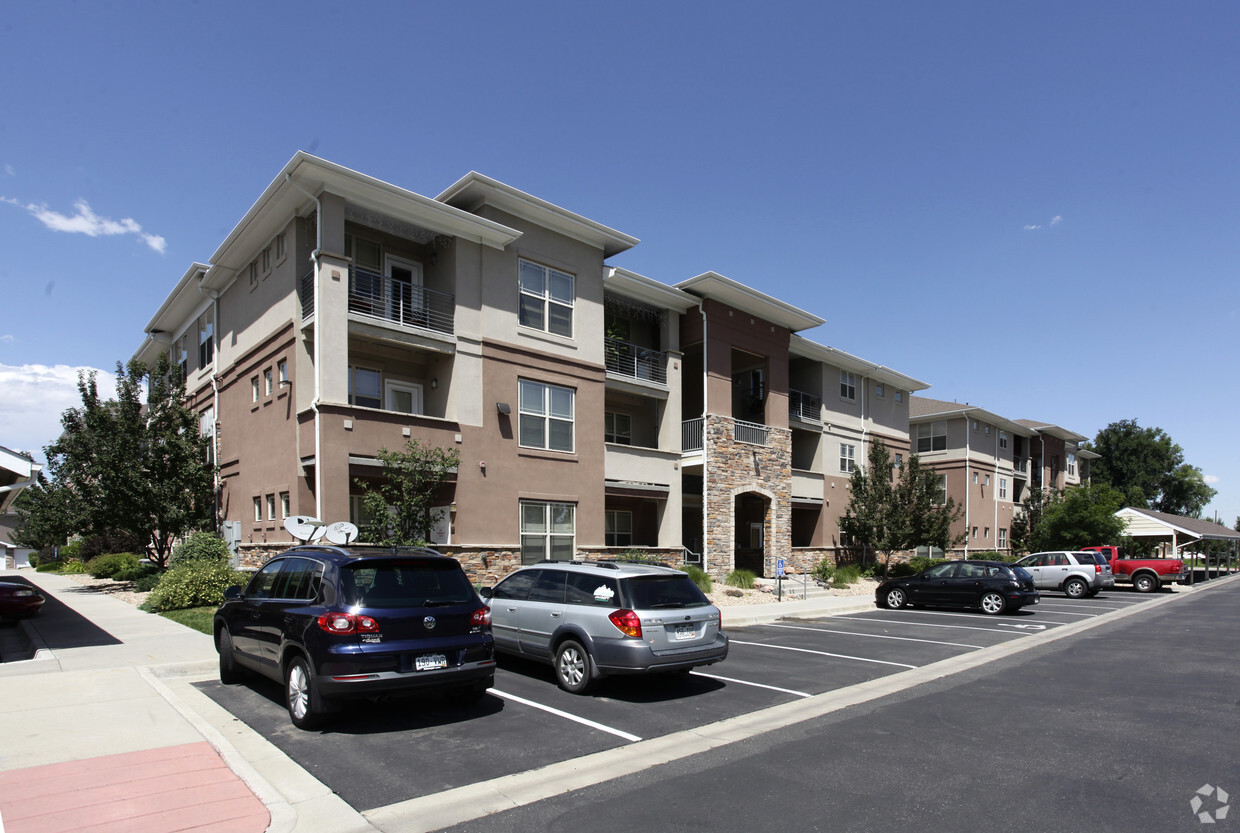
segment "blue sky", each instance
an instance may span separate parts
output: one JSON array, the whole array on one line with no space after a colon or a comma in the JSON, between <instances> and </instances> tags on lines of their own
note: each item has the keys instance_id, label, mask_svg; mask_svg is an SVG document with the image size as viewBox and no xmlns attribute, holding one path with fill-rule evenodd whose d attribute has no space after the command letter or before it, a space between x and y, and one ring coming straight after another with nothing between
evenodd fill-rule
<instances>
[{"instance_id":1,"label":"blue sky","mask_svg":"<svg viewBox=\"0 0 1240 833\"><path fill-rule=\"evenodd\" d=\"M1210 508L1230 524L1240 515L1240 462L1231 448L1240 398L1227 380L1236 366L1240 259L1240 49L1240 6L1232 2L1173 2L557 3L318 3L19 2L7 7L0 31L0 446L38 452L58 434L60 411L77 403L77 368L111 369L139 346L144 325L193 260L205 261L292 154L301 149L431 197L472 169L643 239L611 262L671 284L711 269L828 319L807 336L931 383L927 396L976 404L1008 417L1045 420L1091 436L1110 422L1127 418L1166 430L1220 493Z\"/></svg>"}]
</instances>

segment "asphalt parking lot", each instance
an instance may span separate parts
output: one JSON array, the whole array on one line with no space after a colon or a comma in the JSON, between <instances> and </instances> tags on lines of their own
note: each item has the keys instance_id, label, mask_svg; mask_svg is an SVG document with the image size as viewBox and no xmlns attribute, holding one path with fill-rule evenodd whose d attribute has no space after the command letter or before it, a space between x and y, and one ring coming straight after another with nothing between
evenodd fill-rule
<instances>
[{"instance_id":1,"label":"asphalt parking lot","mask_svg":"<svg viewBox=\"0 0 1240 833\"><path fill-rule=\"evenodd\" d=\"M475 706L457 707L438 698L354 704L322 732L303 732L290 725L279 685L255 678L239 687L200 682L199 689L275 745L360 812L659 737L847 687L1016 640L1031 640L1066 625L1092 620L1160 598L1165 594L1140 595L1121 587L1080 601L1045 592L1039 605L997 618L970 611L913 609L883 610L812 620L794 620L727 630L732 641L728 660L685 677L608 679L592 695L576 696L557 689L550 667L500 656L494 689Z\"/></svg>"}]
</instances>

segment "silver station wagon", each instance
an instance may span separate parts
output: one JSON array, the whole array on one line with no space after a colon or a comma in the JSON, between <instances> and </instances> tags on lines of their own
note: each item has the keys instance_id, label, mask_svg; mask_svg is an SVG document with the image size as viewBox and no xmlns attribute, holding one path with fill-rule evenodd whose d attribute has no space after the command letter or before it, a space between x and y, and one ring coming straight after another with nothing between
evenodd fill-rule
<instances>
[{"instance_id":1,"label":"silver station wagon","mask_svg":"<svg viewBox=\"0 0 1240 833\"><path fill-rule=\"evenodd\" d=\"M572 693L586 693L600 679L609 675L657 672L683 672L726 659L729 639L722 631L720 612L684 572L666 567L616 561L547 561L518 569L492 588L483 587L480 594L490 607L496 651L552 664L560 687Z\"/></svg>"}]
</instances>

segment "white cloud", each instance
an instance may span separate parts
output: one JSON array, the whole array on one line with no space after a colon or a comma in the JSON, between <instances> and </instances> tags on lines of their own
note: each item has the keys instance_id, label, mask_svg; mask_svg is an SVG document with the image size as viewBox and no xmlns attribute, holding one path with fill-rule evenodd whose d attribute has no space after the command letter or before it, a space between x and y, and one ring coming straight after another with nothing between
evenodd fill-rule
<instances>
[{"instance_id":1,"label":"white cloud","mask_svg":"<svg viewBox=\"0 0 1240 833\"><path fill-rule=\"evenodd\" d=\"M29 452L39 460L43 459L42 449L61 434L60 416L66 409L81 406L81 398L77 387L79 370L89 372L96 369L65 366L28 365L16 366L0 364L0 445L13 450ZM96 381L101 398L112 398L115 394L115 373L98 370Z\"/></svg>"},{"instance_id":2,"label":"white cloud","mask_svg":"<svg viewBox=\"0 0 1240 833\"><path fill-rule=\"evenodd\" d=\"M1056 215L1047 224L1028 224L1023 226L1024 230L1032 231L1050 227L1054 227L1062 223L1063 219L1062 215Z\"/></svg>"},{"instance_id":3,"label":"white cloud","mask_svg":"<svg viewBox=\"0 0 1240 833\"><path fill-rule=\"evenodd\" d=\"M45 205L23 204L12 198L0 198L0 201L23 208L51 230L72 233L80 233L93 237L135 234L146 246L163 255L166 250L165 238L142 231L142 226L131 218L116 220L98 216L84 199L78 199L74 204L77 213L71 216L52 210Z\"/></svg>"},{"instance_id":4,"label":"white cloud","mask_svg":"<svg viewBox=\"0 0 1240 833\"><path fill-rule=\"evenodd\" d=\"M11 334L4 334L0 336L0 343L17 343L17 338Z\"/></svg>"},{"instance_id":5,"label":"white cloud","mask_svg":"<svg viewBox=\"0 0 1240 833\"><path fill-rule=\"evenodd\" d=\"M1219 476L1211 475L1204 475L1203 479L1207 484L1212 485L1221 482L1221 478Z\"/></svg>"}]
</instances>

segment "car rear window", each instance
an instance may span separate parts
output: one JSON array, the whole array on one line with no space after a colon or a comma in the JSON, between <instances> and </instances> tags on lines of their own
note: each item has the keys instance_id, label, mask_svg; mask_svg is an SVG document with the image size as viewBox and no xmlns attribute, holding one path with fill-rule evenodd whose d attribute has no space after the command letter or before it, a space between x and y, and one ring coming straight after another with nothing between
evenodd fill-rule
<instances>
[{"instance_id":1,"label":"car rear window","mask_svg":"<svg viewBox=\"0 0 1240 833\"><path fill-rule=\"evenodd\" d=\"M1033 576L1026 570L1020 566L1012 565L1009 569L1019 580L1033 581Z\"/></svg>"},{"instance_id":2,"label":"car rear window","mask_svg":"<svg viewBox=\"0 0 1240 833\"><path fill-rule=\"evenodd\" d=\"M364 561L341 568L342 597L345 604L374 608L399 608L461 604L470 601L474 594L466 576L458 564L451 562L413 561Z\"/></svg>"},{"instance_id":3,"label":"car rear window","mask_svg":"<svg viewBox=\"0 0 1240 833\"><path fill-rule=\"evenodd\" d=\"M631 577L624 584L629 607L636 609L678 608L705 606L711 603L689 577L652 575Z\"/></svg>"}]
</instances>

